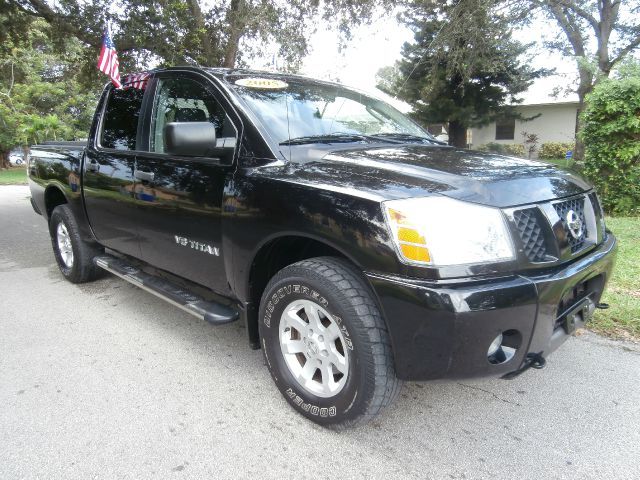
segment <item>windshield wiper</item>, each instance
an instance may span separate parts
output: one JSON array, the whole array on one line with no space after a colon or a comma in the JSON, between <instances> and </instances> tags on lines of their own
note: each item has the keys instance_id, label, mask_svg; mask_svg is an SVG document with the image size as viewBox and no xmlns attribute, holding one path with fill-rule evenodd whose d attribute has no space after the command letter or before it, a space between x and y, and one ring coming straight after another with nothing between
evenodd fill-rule
<instances>
[{"instance_id":1,"label":"windshield wiper","mask_svg":"<svg viewBox=\"0 0 640 480\"><path fill-rule=\"evenodd\" d=\"M287 140L280 142L280 145L299 145L313 143L335 143L342 142L344 143L370 140L371 138L365 135L346 133L337 132L335 133L314 135L308 136L303 136Z\"/></svg>"},{"instance_id":2,"label":"windshield wiper","mask_svg":"<svg viewBox=\"0 0 640 480\"><path fill-rule=\"evenodd\" d=\"M315 143L345 143L365 141L381 142L399 144L408 142L425 141L441 145L446 145L446 142L442 142L438 140L410 134L398 133L381 133L369 135L341 132L336 132L332 133L298 137L280 142L280 145L299 145Z\"/></svg>"},{"instance_id":3,"label":"windshield wiper","mask_svg":"<svg viewBox=\"0 0 640 480\"><path fill-rule=\"evenodd\" d=\"M427 142L440 145L447 145L447 143L434 138L424 137L416 135L404 133L379 133L369 136L371 137L381 139L394 140L400 142Z\"/></svg>"}]
</instances>

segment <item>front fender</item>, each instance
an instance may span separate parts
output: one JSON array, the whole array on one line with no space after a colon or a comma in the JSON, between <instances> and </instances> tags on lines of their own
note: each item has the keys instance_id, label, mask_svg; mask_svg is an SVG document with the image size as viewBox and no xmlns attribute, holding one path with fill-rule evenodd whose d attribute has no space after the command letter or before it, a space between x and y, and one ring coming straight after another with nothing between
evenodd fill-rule
<instances>
[{"instance_id":1,"label":"front fender","mask_svg":"<svg viewBox=\"0 0 640 480\"><path fill-rule=\"evenodd\" d=\"M253 262L265 246L277 239L288 236L308 238L321 243L342 254L361 270L402 273L406 269L398 260L378 201L344 192L329 191L308 185L241 172L235 176L233 192L229 192L233 201L233 211L223 217L223 231L228 244L232 246L233 253L231 286L240 299L247 299L247 287Z\"/></svg>"}]
</instances>

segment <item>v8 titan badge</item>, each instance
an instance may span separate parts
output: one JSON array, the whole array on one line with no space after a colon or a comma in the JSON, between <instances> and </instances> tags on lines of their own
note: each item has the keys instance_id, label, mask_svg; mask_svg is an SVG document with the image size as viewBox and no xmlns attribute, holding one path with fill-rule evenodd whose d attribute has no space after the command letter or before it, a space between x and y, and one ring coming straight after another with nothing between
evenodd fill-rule
<instances>
[{"instance_id":1,"label":"v8 titan badge","mask_svg":"<svg viewBox=\"0 0 640 480\"><path fill-rule=\"evenodd\" d=\"M216 256L220 256L220 252L219 248L205 243L195 241L178 235L174 235L175 241L176 244L182 246L187 247L187 246L195 250L206 253Z\"/></svg>"}]
</instances>

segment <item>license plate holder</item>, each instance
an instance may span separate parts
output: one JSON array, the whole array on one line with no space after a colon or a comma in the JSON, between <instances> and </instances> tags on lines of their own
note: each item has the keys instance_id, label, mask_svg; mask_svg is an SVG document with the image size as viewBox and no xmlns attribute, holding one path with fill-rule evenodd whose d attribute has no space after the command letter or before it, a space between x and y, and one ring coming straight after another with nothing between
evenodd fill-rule
<instances>
[{"instance_id":1,"label":"license plate holder","mask_svg":"<svg viewBox=\"0 0 640 480\"><path fill-rule=\"evenodd\" d=\"M564 314L564 320L562 324L565 330L569 334L574 333L577 327L585 324L592 319L596 306L591 297L587 297L577 303Z\"/></svg>"}]
</instances>

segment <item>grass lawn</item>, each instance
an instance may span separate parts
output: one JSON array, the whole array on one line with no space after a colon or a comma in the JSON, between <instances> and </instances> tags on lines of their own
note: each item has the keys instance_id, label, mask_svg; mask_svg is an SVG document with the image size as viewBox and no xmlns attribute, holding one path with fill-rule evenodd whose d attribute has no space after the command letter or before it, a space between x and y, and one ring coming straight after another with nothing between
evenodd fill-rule
<instances>
[{"instance_id":1,"label":"grass lawn","mask_svg":"<svg viewBox=\"0 0 640 480\"><path fill-rule=\"evenodd\" d=\"M593 320L589 325L590 329L604 335L612 337L640 341L640 217L607 218L607 227L617 236L619 243L619 249L616 264L602 301L610 305L609 310L597 310Z\"/></svg>"},{"instance_id":2,"label":"grass lawn","mask_svg":"<svg viewBox=\"0 0 640 480\"><path fill-rule=\"evenodd\" d=\"M619 243L619 249L616 263L613 274L601 301L610 305L609 310L597 310L594 319L589 325L589 329L604 335L615 338L640 341L640 217L607 218L607 226L617 236ZM542 160L551 163L565 170L579 173L580 167L576 165L574 161L563 159Z\"/></svg>"},{"instance_id":3,"label":"grass lawn","mask_svg":"<svg viewBox=\"0 0 640 480\"><path fill-rule=\"evenodd\" d=\"M27 184L27 180L26 167L22 166L18 166L5 170L0 170L0 185L14 185Z\"/></svg>"}]
</instances>

